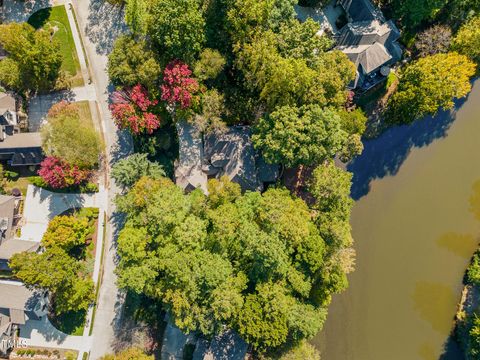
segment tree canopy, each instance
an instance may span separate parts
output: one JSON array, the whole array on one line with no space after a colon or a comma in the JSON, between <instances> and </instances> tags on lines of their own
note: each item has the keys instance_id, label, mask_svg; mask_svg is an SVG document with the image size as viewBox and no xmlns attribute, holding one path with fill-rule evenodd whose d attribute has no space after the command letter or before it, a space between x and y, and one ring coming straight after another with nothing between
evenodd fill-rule
<instances>
[{"instance_id":1,"label":"tree canopy","mask_svg":"<svg viewBox=\"0 0 480 360\"><path fill-rule=\"evenodd\" d=\"M120 160L112 166L111 176L115 179L116 183L125 188L128 188L134 185L141 177L146 176L153 178L159 178L166 175L161 165L154 162L148 161L147 154L135 153Z\"/></svg>"},{"instance_id":2,"label":"tree canopy","mask_svg":"<svg viewBox=\"0 0 480 360\"><path fill-rule=\"evenodd\" d=\"M480 16L476 16L464 24L459 30L455 36L452 43L451 48L452 50L457 52L466 56L476 63L480 65Z\"/></svg>"},{"instance_id":3,"label":"tree canopy","mask_svg":"<svg viewBox=\"0 0 480 360\"><path fill-rule=\"evenodd\" d=\"M51 38L50 34L46 31L42 30L37 31L30 25L26 23L12 23L0 25L0 44L9 54L8 58L0 62L0 83L18 91L45 91L53 89L60 72L60 68L62 63L62 57L59 44L56 40Z\"/></svg>"},{"instance_id":4,"label":"tree canopy","mask_svg":"<svg viewBox=\"0 0 480 360\"><path fill-rule=\"evenodd\" d=\"M102 150L102 142L99 135L94 128L90 118L86 116L82 116L78 105L74 103L70 103L63 101L53 106L49 111L47 123L41 128L42 140L42 147L46 155L59 158L73 166L77 166L82 169L90 169L97 165L99 160L99 155Z\"/></svg>"},{"instance_id":5,"label":"tree canopy","mask_svg":"<svg viewBox=\"0 0 480 360\"><path fill-rule=\"evenodd\" d=\"M470 79L475 73L476 69L476 65L465 56L454 53L448 53L446 54L438 54L419 59L406 67L401 76L397 92L393 96L389 105L391 110L387 114L393 121L404 122L410 122L426 115L435 114L440 108L445 109L449 109L453 107L455 98L461 98L467 95L471 89Z\"/></svg>"},{"instance_id":6,"label":"tree canopy","mask_svg":"<svg viewBox=\"0 0 480 360\"><path fill-rule=\"evenodd\" d=\"M205 21L199 9L199 4L197 0L153 0L151 7L151 12L149 16L148 29L147 31L157 48L159 53L167 62L174 59L178 59L191 64L201 50L205 42Z\"/></svg>"},{"instance_id":7,"label":"tree canopy","mask_svg":"<svg viewBox=\"0 0 480 360\"><path fill-rule=\"evenodd\" d=\"M154 52L150 50L145 40L137 39L125 35L120 37L115 41L113 49L108 58L108 73L111 81L118 86L133 86L139 84L144 85L151 90L158 81L161 74L161 69L159 64L156 59Z\"/></svg>"},{"instance_id":8,"label":"tree canopy","mask_svg":"<svg viewBox=\"0 0 480 360\"><path fill-rule=\"evenodd\" d=\"M224 325L237 330L254 347L261 350L277 347L290 340L297 341L314 336L321 327L325 318L329 294L342 289L329 279L343 272L337 267L332 275L328 253L337 254L339 248L328 248L307 206L301 199L293 197L287 189L273 188L262 194L254 192L241 194L239 186L225 179L209 181L209 196L204 196L199 189L186 195L168 179L142 177L126 195L117 199L118 210L127 213L127 222L118 239L119 263L118 280L121 287L149 296L162 302L178 326L185 331L199 331L208 336L215 334Z\"/></svg>"},{"instance_id":9,"label":"tree canopy","mask_svg":"<svg viewBox=\"0 0 480 360\"><path fill-rule=\"evenodd\" d=\"M288 106L278 108L273 112L260 120L255 129L256 133L252 139L256 148L260 150L267 161L271 163L281 163L290 168L301 164L306 165L317 164L328 158L332 158L343 146L346 141L348 134L341 129L341 118L335 111L321 108L317 105L306 105L299 108Z\"/></svg>"}]
</instances>

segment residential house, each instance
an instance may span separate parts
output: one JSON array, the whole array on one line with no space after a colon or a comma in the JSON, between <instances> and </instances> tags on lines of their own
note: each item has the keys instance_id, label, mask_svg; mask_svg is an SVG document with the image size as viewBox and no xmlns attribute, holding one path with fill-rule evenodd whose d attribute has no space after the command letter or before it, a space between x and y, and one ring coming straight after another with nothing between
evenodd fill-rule
<instances>
[{"instance_id":1,"label":"residential house","mask_svg":"<svg viewBox=\"0 0 480 360\"><path fill-rule=\"evenodd\" d=\"M303 21L310 17L321 25L318 35L322 35L326 31L332 33L336 43L336 48L346 54L351 61L355 64L357 71L355 79L349 86L351 88L366 91L385 79L389 74L391 66L402 58L402 51L398 43L400 32L392 21L386 21L381 11L372 4L370 0L334 0L322 9L296 7L298 18Z\"/></svg>"},{"instance_id":2,"label":"residential house","mask_svg":"<svg viewBox=\"0 0 480 360\"><path fill-rule=\"evenodd\" d=\"M11 281L0 281L0 355L6 355L17 339L17 330L29 320L37 320L46 314L47 306L47 295L43 292L29 290L22 283Z\"/></svg>"},{"instance_id":3,"label":"residential house","mask_svg":"<svg viewBox=\"0 0 480 360\"><path fill-rule=\"evenodd\" d=\"M238 183L243 190L262 191L269 183L275 183L279 174L279 166L267 164L259 153L254 149L251 139L251 129L246 126L237 126L229 127L227 131L221 134L213 133L204 135L191 124L184 122L178 122L177 127L179 142L179 158L175 168L175 176L177 185L188 191L199 187L206 193L208 179L226 176L232 181Z\"/></svg>"},{"instance_id":4,"label":"residential house","mask_svg":"<svg viewBox=\"0 0 480 360\"><path fill-rule=\"evenodd\" d=\"M398 29L392 21L386 21L381 11L373 6L369 0L338 0L337 5L343 8L348 18L348 22L335 36L337 43L337 48L346 54L352 62L356 65L357 73L355 80L350 86L352 88L359 88L363 90L367 90L383 80L390 72L390 66L401 59L402 51L397 41L400 37L400 33Z\"/></svg>"},{"instance_id":5,"label":"residential house","mask_svg":"<svg viewBox=\"0 0 480 360\"><path fill-rule=\"evenodd\" d=\"M9 271L8 262L14 254L25 251L37 251L39 248L39 243L32 241L22 240L15 238L15 232L19 221L21 217L19 211L21 199L20 197L0 195L0 271Z\"/></svg>"},{"instance_id":6,"label":"residential house","mask_svg":"<svg viewBox=\"0 0 480 360\"><path fill-rule=\"evenodd\" d=\"M43 159L43 153L41 147L42 143L40 133L36 132L30 133L20 133L19 120L17 110L15 97L10 94L0 92L0 161L5 162L11 166L31 166L39 165Z\"/></svg>"}]
</instances>

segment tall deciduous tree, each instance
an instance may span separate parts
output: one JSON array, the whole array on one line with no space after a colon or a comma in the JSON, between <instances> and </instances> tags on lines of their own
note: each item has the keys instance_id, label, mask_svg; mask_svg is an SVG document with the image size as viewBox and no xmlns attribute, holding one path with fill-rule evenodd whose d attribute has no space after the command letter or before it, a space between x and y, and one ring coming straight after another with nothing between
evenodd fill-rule
<instances>
[{"instance_id":1,"label":"tall deciduous tree","mask_svg":"<svg viewBox=\"0 0 480 360\"><path fill-rule=\"evenodd\" d=\"M335 111L321 108L315 105L309 105L298 108L287 106L279 108L259 121L255 129L255 133L252 139L256 148L260 150L267 161L271 163L281 163L288 167L317 164L328 158L332 158L343 146L347 139L347 133L341 129L341 119Z\"/></svg>"},{"instance_id":2,"label":"tall deciduous tree","mask_svg":"<svg viewBox=\"0 0 480 360\"><path fill-rule=\"evenodd\" d=\"M110 80L117 86L132 86L141 84L152 90L159 81L161 74L161 69L155 55L149 48L145 40L135 39L129 36L124 35L119 37L115 42L113 49L108 58L108 72Z\"/></svg>"},{"instance_id":3,"label":"tall deciduous tree","mask_svg":"<svg viewBox=\"0 0 480 360\"><path fill-rule=\"evenodd\" d=\"M147 8L145 0L127 0L125 10L125 21L131 30L134 35L143 35L146 31Z\"/></svg>"},{"instance_id":4,"label":"tall deciduous tree","mask_svg":"<svg viewBox=\"0 0 480 360\"><path fill-rule=\"evenodd\" d=\"M449 27L444 25L435 25L418 34L415 43L415 48L417 51L419 57L424 57L430 55L434 55L438 53L445 53L449 50L451 39L452 33Z\"/></svg>"},{"instance_id":5,"label":"tall deciduous tree","mask_svg":"<svg viewBox=\"0 0 480 360\"><path fill-rule=\"evenodd\" d=\"M113 95L113 101L109 108L116 124L121 129L126 129L135 135L146 133L150 134L160 127L160 117L153 112L159 100L152 99L150 94L142 85L138 84L132 88L126 88L121 91L116 91Z\"/></svg>"},{"instance_id":6,"label":"tall deciduous tree","mask_svg":"<svg viewBox=\"0 0 480 360\"><path fill-rule=\"evenodd\" d=\"M464 55L471 59L478 64L480 64L480 16L476 16L465 23L459 30L455 36L452 43L451 48L452 50Z\"/></svg>"},{"instance_id":7,"label":"tall deciduous tree","mask_svg":"<svg viewBox=\"0 0 480 360\"><path fill-rule=\"evenodd\" d=\"M99 156L102 150L102 142L99 135L93 127L90 118L82 117L78 105L74 103L70 103L63 101L52 107L48 114L47 123L41 128L42 140L42 147L46 155L59 158L72 166L76 166L82 169L90 169L97 165L99 160Z\"/></svg>"},{"instance_id":8,"label":"tall deciduous tree","mask_svg":"<svg viewBox=\"0 0 480 360\"><path fill-rule=\"evenodd\" d=\"M45 30L36 31L33 27L26 23L11 23L9 24L0 25L0 43L9 55L9 60L0 67L0 82L12 87L16 90L29 91L44 91L53 89L59 74L62 61L62 57L59 44L56 40L51 38L50 34ZM7 71L6 66L11 67L11 72Z\"/></svg>"},{"instance_id":9,"label":"tall deciduous tree","mask_svg":"<svg viewBox=\"0 0 480 360\"><path fill-rule=\"evenodd\" d=\"M118 209L127 214L127 222L118 239L118 249L121 260L118 269L119 286L161 300L177 325L185 331L197 330L207 335L214 335L225 325L236 330L257 349L263 350L283 344L288 339L299 340L312 337L322 325L326 312L323 305L312 305L310 294L317 276L331 273L324 268L325 244L312 220L309 209L301 199L292 197L287 189L269 189L263 194L251 192L242 195L239 186L224 179L209 183L210 195L205 196L198 190L186 195L168 179L152 179L144 177L139 180L126 195L117 200ZM334 289L330 281L326 290L318 281L319 289L328 294Z\"/></svg>"},{"instance_id":10,"label":"tall deciduous tree","mask_svg":"<svg viewBox=\"0 0 480 360\"><path fill-rule=\"evenodd\" d=\"M94 286L91 278L85 278L80 274L85 274L86 271L83 264L68 255L64 250L57 246L53 246L41 254L24 252L15 254L10 261L9 265L16 277L22 280L28 287L48 290L53 294L54 308L57 315L70 311L87 310L94 297Z\"/></svg>"},{"instance_id":11,"label":"tall deciduous tree","mask_svg":"<svg viewBox=\"0 0 480 360\"><path fill-rule=\"evenodd\" d=\"M167 62L177 58L191 64L196 58L202 49L205 42L205 21L199 8L198 1L194 0L154 0L152 6L148 28L148 32L154 43L160 55Z\"/></svg>"},{"instance_id":12,"label":"tall deciduous tree","mask_svg":"<svg viewBox=\"0 0 480 360\"><path fill-rule=\"evenodd\" d=\"M438 54L420 59L408 66L401 76L397 92L393 96L389 104L390 110L387 114L392 120L400 122L411 122L426 115L435 114L440 108L445 109L451 109L454 105L454 99L463 97L467 95L471 89L470 78L475 74L476 68L475 64L469 60L466 56L455 53L450 53L446 54Z\"/></svg>"},{"instance_id":13,"label":"tall deciduous tree","mask_svg":"<svg viewBox=\"0 0 480 360\"><path fill-rule=\"evenodd\" d=\"M199 89L198 81L191 76L192 72L188 66L188 65L178 60L174 60L167 65L164 71L163 82L161 89L162 94L161 99L165 101L174 108L178 107L181 109L186 109L190 107L195 99L194 98Z\"/></svg>"},{"instance_id":14,"label":"tall deciduous tree","mask_svg":"<svg viewBox=\"0 0 480 360\"><path fill-rule=\"evenodd\" d=\"M210 49L204 49L200 55L199 60L195 64L194 69L194 73L197 78L201 81L209 80L210 79L214 79L220 74L223 69L225 65L226 61L222 55L216 50Z\"/></svg>"}]
</instances>

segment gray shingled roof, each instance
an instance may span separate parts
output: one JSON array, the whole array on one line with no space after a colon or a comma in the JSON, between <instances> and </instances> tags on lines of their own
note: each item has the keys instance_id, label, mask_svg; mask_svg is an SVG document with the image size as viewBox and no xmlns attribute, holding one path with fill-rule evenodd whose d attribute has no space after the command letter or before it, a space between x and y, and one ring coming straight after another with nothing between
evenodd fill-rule
<instances>
[{"instance_id":1,"label":"gray shingled roof","mask_svg":"<svg viewBox=\"0 0 480 360\"><path fill-rule=\"evenodd\" d=\"M352 62L358 66L362 66L364 73L367 74L377 69L389 61L392 57L383 45L379 43L375 43L371 45L365 45L345 47L338 48L347 55Z\"/></svg>"},{"instance_id":2,"label":"gray shingled roof","mask_svg":"<svg viewBox=\"0 0 480 360\"><path fill-rule=\"evenodd\" d=\"M14 134L10 136L7 136L5 140L0 141L0 149L5 149L28 148L40 148L42 144L41 136L39 132L31 132L27 133L20 133Z\"/></svg>"},{"instance_id":3,"label":"gray shingled roof","mask_svg":"<svg viewBox=\"0 0 480 360\"><path fill-rule=\"evenodd\" d=\"M15 309L24 311L28 311L32 310L38 301L37 294L33 291L27 289L24 285L19 283L17 284L2 282L0 284L0 294L3 296L0 296L0 308L7 309Z\"/></svg>"},{"instance_id":4,"label":"gray shingled roof","mask_svg":"<svg viewBox=\"0 0 480 360\"><path fill-rule=\"evenodd\" d=\"M375 8L375 6L368 0L339 0L340 4L344 7L345 11L347 12L354 22L363 21L370 21L376 19L383 19L383 16L379 10Z\"/></svg>"},{"instance_id":5,"label":"gray shingled roof","mask_svg":"<svg viewBox=\"0 0 480 360\"><path fill-rule=\"evenodd\" d=\"M32 252L35 251L40 247L38 242L23 240L15 239L11 239L6 241L5 241L0 244L0 260L8 260L15 254L26 251Z\"/></svg>"},{"instance_id":6,"label":"gray shingled roof","mask_svg":"<svg viewBox=\"0 0 480 360\"><path fill-rule=\"evenodd\" d=\"M7 110L15 112L16 110L16 102L14 97L9 94L1 92L0 93L0 114L2 114Z\"/></svg>"}]
</instances>

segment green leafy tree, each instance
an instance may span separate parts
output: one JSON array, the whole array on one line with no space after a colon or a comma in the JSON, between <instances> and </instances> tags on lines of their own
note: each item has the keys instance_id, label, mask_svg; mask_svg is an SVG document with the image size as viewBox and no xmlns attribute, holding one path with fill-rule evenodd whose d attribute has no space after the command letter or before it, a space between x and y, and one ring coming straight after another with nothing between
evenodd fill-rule
<instances>
[{"instance_id":1,"label":"green leafy tree","mask_svg":"<svg viewBox=\"0 0 480 360\"><path fill-rule=\"evenodd\" d=\"M340 160L343 162L347 162L352 160L356 156L362 153L364 147L359 134L353 134L347 138L339 154Z\"/></svg>"},{"instance_id":2,"label":"green leafy tree","mask_svg":"<svg viewBox=\"0 0 480 360\"><path fill-rule=\"evenodd\" d=\"M468 345L467 352L470 359L475 360L480 358L480 318L477 314L473 314L472 324L468 334L469 337L468 341Z\"/></svg>"},{"instance_id":3,"label":"green leafy tree","mask_svg":"<svg viewBox=\"0 0 480 360\"><path fill-rule=\"evenodd\" d=\"M280 55L276 36L273 32L267 31L256 36L252 43L243 46L236 59L236 65L243 72L247 86L260 92L260 98L266 102L269 110L273 110L277 106L299 106L307 104L317 104L321 106L342 106L346 100L346 85L354 78L355 70L354 66L343 53L336 51L324 53L315 53L306 59L299 56L304 51L293 43L291 48L286 47L284 53L290 57L284 57Z\"/></svg>"},{"instance_id":4,"label":"green leafy tree","mask_svg":"<svg viewBox=\"0 0 480 360\"><path fill-rule=\"evenodd\" d=\"M21 280L29 287L47 290L51 292L55 311L57 315L71 311L87 310L89 305L94 300L94 286L91 278L85 278L79 275L86 273L84 265L80 262L69 256L64 250L57 246L52 246L41 254L35 253L24 252L16 254L10 260L9 265L16 277Z\"/></svg>"},{"instance_id":5,"label":"green leafy tree","mask_svg":"<svg viewBox=\"0 0 480 360\"><path fill-rule=\"evenodd\" d=\"M320 354L318 350L312 345L306 341L302 341L297 345L287 352L280 357L280 360L320 360Z\"/></svg>"},{"instance_id":6,"label":"green leafy tree","mask_svg":"<svg viewBox=\"0 0 480 360\"><path fill-rule=\"evenodd\" d=\"M263 32L270 29L277 30L283 22L294 19L295 15L294 5L297 1L293 0L269 0L265 1L245 0L234 0L227 14L228 24L227 26L230 34L237 46L247 42L258 32Z\"/></svg>"},{"instance_id":7,"label":"green leafy tree","mask_svg":"<svg viewBox=\"0 0 480 360\"><path fill-rule=\"evenodd\" d=\"M336 218L348 221L350 216L350 210L353 205L353 201L350 197L350 191L352 174L336 166L333 162L329 161L315 168L308 187L309 191L315 199L314 208L323 213L327 213L334 214Z\"/></svg>"},{"instance_id":8,"label":"green leafy tree","mask_svg":"<svg viewBox=\"0 0 480 360\"><path fill-rule=\"evenodd\" d=\"M145 0L127 0L125 10L125 21L131 30L134 35L143 35L146 31L146 25L147 9L146 5Z\"/></svg>"},{"instance_id":9,"label":"green leafy tree","mask_svg":"<svg viewBox=\"0 0 480 360\"><path fill-rule=\"evenodd\" d=\"M338 111L338 113L342 121L342 129L351 135L357 134L361 135L365 132L366 126L367 118L364 112L359 108L352 111L349 111L342 109Z\"/></svg>"},{"instance_id":10,"label":"green leafy tree","mask_svg":"<svg viewBox=\"0 0 480 360\"><path fill-rule=\"evenodd\" d=\"M420 1L414 0L394 0L394 6L397 17L401 18L402 23L410 30L413 30L423 22L433 21L438 14L446 4L448 0L424 0Z\"/></svg>"},{"instance_id":11,"label":"green leafy tree","mask_svg":"<svg viewBox=\"0 0 480 360\"><path fill-rule=\"evenodd\" d=\"M112 177L115 179L116 183L125 188L128 188L132 186L143 176L148 176L152 178L159 178L166 175L161 165L154 162L149 161L146 154L135 153L119 161L113 165L111 173Z\"/></svg>"},{"instance_id":12,"label":"green leafy tree","mask_svg":"<svg viewBox=\"0 0 480 360\"><path fill-rule=\"evenodd\" d=\"M210 181L208 197L197 190L187 195L169 180L143 177L123 196L117 199L118 210L127 213L127 222L118 239L118 252L121 258L117 269L119 286L161 301L177 325L184 331L198 331L211 336L226 326L236 330L259 350L279 346L289 339L311 338L322 327L326 312L325 307L312 305L310 295L314 280L324 269L325 245L306 205L301 199L292 197L287 189L269 189L263 194L256 192L241 194L239 185L228 182L226 178ZM329 281L328 295L335 287Z\"/></svg>"},{"instance_id":13,"label":"green leafy tree","mask_svg":"<svg viewBox=\"0 0 480 360\"><path fill-rule=\"evenodd\" d=\"M69 164L77 166L81 168L92 168L98 164L100 154L102 150L102 141L99 135L93 127L89 118L82 117L78 105L62 101L51 108L48 114L48 122L41 128L42 142L42 148L47 156L51 156L62 159Z\"/></svg>"},{"instance_id":14,"label":"green leafy tree","mask_svg":"<svg viewBox=\"0 0 480 360\"><path fill-rule=\"evenodd\" d=\"M85 245L90 231L89 225L87 219L83 218L79 218L72 216L57 216L50 221L47 230L42 238L42 245L46 248L48 248L56 246L61 248L68 253L73 248L81 245Z\"/></svg>"},{"instance_id":15,"label":"green leafy tree","mask_svg":"<svg viewBox=\"0 0 480 360\"><path fill-rule=\"evenodd\" d=\"M195 64L194 69L194 73L197 79L203 81L216 78L220 74L224 68L226 61L224 57L216 50L210 49L206 48L208 49L204 49L200 55L199 60Z\"/></svg>"},{"instance_id":16,"label":"green leafy tree","mask_svg":"<svg viewBox=\"0 0 480 360\"><path fill-rule=\"evenodd\" d=\"M318 33L320 30L320 24L309 17L305 22L301 22L296 19L283 23L277 36L278 49L281 56L287 58L306 59L309 66L314 65L317 60L319 53L323 53L333 47L334 41L325 35L319 37Z\"/></svg>"},{"instance_id":17,"label":"green leafy tree","mask_svg":"<svg viewBox=\"0 0 480 360\"><path fill-rule=\"evenodd\" d=\"M324 160L333 157L342 148L347 138L347 133L341 129L341 119L335 111L328 109L322 109L318 106L308 105L298 108L287 106L279 108L259 121L255 129L255 133L252 138L255 147L260 150L267 161L271 163L281 163L288 167L294 167L300 165L318 164Z\"/></svg>"},{"instance_id":18,"label":"green leafy tree","mask_svg":"<svg viewBox=\"0 0 480 360\"><path fill-rule=\"evenodd\" d=\"M463 97L467 95L471 89L470 78L475 74L476 66L466 56L455 53L449 53L447 54L438 54L420 59L408 66L401 76L397 92L392 97L389 105L390 109L387 115L394 121L407 123L427 115L435 114L440 108L445 109L451 109L454 105L454 99Z\"/></svg>"},{"instance_id":19,"label":"green leafy tree","mask_svg":"<svg viewBox=\"0 0 480 360\"><path fill-rule=\"evenodd\" d=\"M476 285L476 286L480 285L480 257L479 253L476 253L473 257L472 261L467 269L467 272L466 277L469 284Z\"/></svg>"},{"instance_id":20,"label":"green leafy tree","mask_svg":"<svg viewBox=\"0 0 480 360\"><path fill-rule=\"evenodd\" d=\"M266 283L257 286L256 292L247 296L246 300L239 319L239 332L244 339L258 349L264 350L269 347L276 347L282 344L287 340L288 332L288 322L289 300L285 293L283 286L273 283Z\"/></svg>"},{"instance_id":21,"label":"green leafy tree","mask_svg":"<svg viewBox=\"0 0 480 360\"><path fill-rule=\"evenodd\" d=\"M192 63L201 51L205 42L205 22L196 0L155 0L153 3L149 21L148 32L163 59L167 62L174 59L179 59L187 63Z\"/></svg>"},{"instance_id":22,"label":"green leafy tree","mask_svg":"<svg viewBox=\"0 0 480 360\"><path fill-rule=\"evenodd\" d=\"M161 73L161 68L155 57L154 53L150 50L147 44L144 40L136 39L125 35L119 37L115 42L113 49L108 58L108 72L110 80L117 86L133 86L140 83L152 90L159 80Z\"/></svg>"},{"instance_id":23,"label":"green leafy tree","mask_svg":"<svg viewBox=\"0 0 480 360\"><path fill-rule=\"evenodd\" d=\"M193 119L199 130L205 133L222 133L227 130L227 126L222 117L225 116L227 111L223 94L220 94L215 88L204 92L201 97L200 104L200 113L194 115Z\"/></svg>"},{"instance_id":24,"label":"green leafy tree","mask_svg":"<svg viewBox=\"0 0 480 360\"><path fill-rule=\"evenodd\" d=\"M211 179L208 183L209 200L211 208L215 208L220 205L228 203L233 201L240 197L241 193L239 186L236 184L231 182L226 175L217 180L218 179Z\"/></svg>"},{"instance_id":25,"label":"green leafy tree","mask_svg":"<svg viewBox=\"0 0 480 360\"><path fill-rule=\"evenodd\" d=\"M464 55L471 59L478 64L480 64L480 16L476 16L471 19L464 24L459 30L453 39L451 46L452 50Z\"/></svg>"},{"instance_id":26,"label":"green leafy tree","mask_svg":"<svg viewBox=\"0 0 480 360\"><path fill-rule=\"evenodd\" d=\"M53 89L59 76L62 59L59 43L54 39L52 39L49 33L43 30L37 31L27 23L12 23L0 25L0 43L4 49L8 52L9 57L7 62L2 61L2 65L0 68L0 82L19 91L44 91Z\"/></svg>"}]
</instances>

